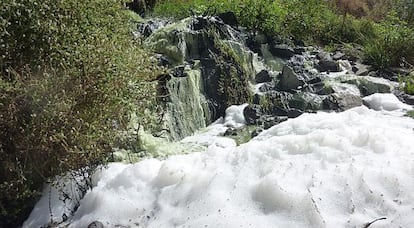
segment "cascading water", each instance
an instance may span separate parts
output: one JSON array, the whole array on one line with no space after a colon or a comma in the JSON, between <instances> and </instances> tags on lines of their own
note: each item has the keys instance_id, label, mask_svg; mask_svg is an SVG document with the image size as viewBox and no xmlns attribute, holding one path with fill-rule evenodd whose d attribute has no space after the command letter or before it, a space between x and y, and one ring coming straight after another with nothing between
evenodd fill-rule
<instances>
[{"instance_id":1,"label":"cascading water","mask_svg":"<svg viewBox=\"0 0 414 228\"><path fill-rule=\"evenodd\" d=\"M159 159L149 159L133 164L112 163L93 176L93 189L86 194L77 210L68 215L68 208L55 191L46 191L23 227L45 226L51 221L62 221L62 226L85 227L97 220L106 227L327 227L368 227L371 220L380 227L414 227L412 159L414 152L412 148L414 121L401 115L414 108L401 102L391 93L397 85L386 80L353 74L356 65L346 60L333 60L330 53L317 59L315 48L292 48L274 44L263 35L247 48L245 34L231 27L216 17L192 17L177 22L152 24L143 35L145 44L164 57L163 62L170 72L159 77L159 95L165 109L164 124L173 143L142 132L143 149ZM230 90L251 90L254 94L247 105L232 106L225 111L229 97L219 95L223 78L236 81L244 77L249 83L226 88ZM262 127L255 138L239 146L234 140L223 136L237 134L237 128L247 124L251 127ZM346 112L322 112L300 115L319 110ZM235 72L243 72L243 75L231 75ZM374 110L363 107L362 103ZM388 93L370 95L377 92Z\"/></svg>"}]
</instances>

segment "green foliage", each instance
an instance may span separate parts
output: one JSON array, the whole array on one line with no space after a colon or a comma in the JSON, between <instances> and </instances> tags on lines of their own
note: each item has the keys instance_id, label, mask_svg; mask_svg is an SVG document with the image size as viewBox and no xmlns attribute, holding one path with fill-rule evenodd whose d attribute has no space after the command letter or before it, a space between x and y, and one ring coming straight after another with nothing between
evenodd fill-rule
<instances>
[{"instance_id":1,"label":"green foliage","mask_svg":"<svg viewBox=\"0 0 414 228\"><path fill-rule=\"evenodd\" d=\"M3 0L1 4L0 25L0 74L0 156L0 226L16 226L25 218L44 181L54 176L70 170L88 166L91 170L106 161L110 156L112 146L117 140L117 133L126 128L130 113L136 112L146 126L154 124L155 108L155 85L148 83L159 71L151 55L140 47L140 42L133 39L131 31L132 26L130 14L124 9L122 0L94 0L88 1L64 0Z\"/></svg>"},{"instance_id":2,"label":"green foliage","mask_svg":"<svg viewBox=\"0 0 414 228\"><path fill-rule=\"evenodd\" d=\"M414 73L411 73L411 74L404 77L400 77L399 80L400 83L403 87L404 92L411 95L414 95Z\"/></svg>"},{"instance_id":3,"label":"green foliage","mask_svg":"<svg viewBox=\"0 0 414 228\"><path fill-rule=\"evenodd\" d=\"M390 15L387 20L384 21L375 25L375 36L365 39L364 52L366 60L379 69L383 69L392 66L398 66L403 61L412 61L414 53L414 30L408 26L405 22L392 15Z\"/></svg>"}]
</instances>

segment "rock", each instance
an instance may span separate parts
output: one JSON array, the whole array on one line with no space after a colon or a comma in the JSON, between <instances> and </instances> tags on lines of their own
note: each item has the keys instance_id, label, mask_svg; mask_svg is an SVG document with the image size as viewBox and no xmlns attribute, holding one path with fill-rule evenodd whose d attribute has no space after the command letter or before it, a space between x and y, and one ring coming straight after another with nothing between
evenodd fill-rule
<instances>
[{"instance_id":1,"label":"rock","mask_svg":"<svg viewBox=\"0 0 414 228\"><path fill-rule=\"evenodd\" d=\"M250 125L254 125L259 118L260 116L260 106L258 105L248 105L243 111L244 119L245 117L246 124Z\"/></svg>"},{"instance_id":2,"label":"rock","mask_svg":"<svg viewBox=\"0 0 414 228\"><path fill-rule=\"evenodd\" d=\"M258 119L257 124L258 125L262 128L266 130L267 129L287 120L288 119L287 117L279 116L265 115L263 115Z\"/></svg>"},{"instance_id":3,"label":"rock","mask_svg":"<svg viewBox=\"0 0 414 228\"><path fill-rule=\"evenodd\" d=\"M302 54L306 51L304 47L295 47L294 49L294 53L297 55L301 55Z\"/></svg>"},{"instance_id":4,"label":"rock","mask_svg":"<svg viewBox=\"0 0 414 228\"><path fill-rule=\"evenodd\" d=\"M151 5L147 5L147 1L143 0L133 0L133 1L126 4L129 9L133 11L142 16L146 11L147 10L151 7Z\"/></svg>"},{"instance_id":5,"label":"rock","mask_svg":"<svg viewBox=\"0 0 414 228\"><path fill-rule=\"evenodd\" d=\"M359 96L354 94L348 93L334 93L326 98L323 102L324 104L324 108L330 110L338 110L343 111L354 107L361 106L362 104L362 98Z\"/></svg>"},{"instance_id":6,"label":"rock","mask_svg":"<svg viewBox=\"0 0 414 228\"><path fill-rule=\"evenodd\" d=\"M357 75L359 76L363 76L368 75L368 74L370 71L369 66L368 66L364 64L358 63L360 62L355 62L353 66L352 67L352 72Z\"/></svg>"},{"instance_id":7,"label":"rock","mask_svg":"<svg viewBox=\"0 0 414 228\"><path fill-rule=\"evenodd\" d=\"M274 44L270 45L269 49L272 54L273 55L281 58L288 59L289 59L295 55L295 52L293 48L285 44Z\"/></svg>"},{"instance_id":8,"label":"rock","mask_svg":"<svg viewBox=\"0 0 414 228\"><path fill-rule=\"evenodd\" d=\"M250 33L246 41L246 45L249 49L258 54L261 55L263 54L261 50L262 45L266 44L268 40L267 36L259 32L257 33Z\"/></svg>"},{"instance_id":9,"label":"rock","mask_svg":"<svg viewBox=\"0 0 414 228\"><path fill-rule=\"evenodd\" d=\"M264 83L259 89L260 92L268 92L274 89L274 84L272 83Z\"/></svg>"},{"instance_id":10,"label":"rock","mask_svg":"<svg viewBox=\"0 0 414 228\"><path fill-rule=\"evenodd\" d=\"M178 66L173 69L171 73L173 77L186 77L187 75L187 73L185 71L185 66L181 65L182 66Z\"/></svg>"},{"instance_id":11,"label":"rock","mask_svg":"<svg viewBox=\"0 0 414 228\"><path fill-rule=\"evenodd\" d=\"M104 228L104 226L101 222L97 221L93 221L95 222L90 223L87 228Z\"/></svg>"},{"instance_id":12,"label":"rock","mask_svg":"<svg viewBox=\"0 0 414 228\"><path fill-rule=\"evenodd\" d=\"M262 128L255 128L257 129L253 130L251 134L251 138L253 138L257 136L263 131L265 130Z\"/></svg>"},{"instance_id":13,"label":"rock","mask_svg":"<svg viewBox=\"0 0 414 228\"><path fill-rule=\"evenodd\" d=\"M238 134L238 132L239 130L235 128L231 128L231 127L227 129L223 135L226 136L237 136Z\"/></svg>"},{"instance_id":14,"label":"rock","mask_svg":"<svg viewBox=\"0 0 414 228\"><path fill-rule=\"evenodd\" d=\"M303 111L302 111L298 109L291 109L289 110L288 110L287 114L288 118L295 118L303 114Z\"/></svg>"},{"instance_id":15,"label":"rock","mask_svg":"<svg viewBox=\"0 0 414 228\"><path fill-rule=\"evenodd\" d=\"M322 110L323 108L323 101L324 97L312 93L304 92L298 92L300 93L293 94L293 96L287 101L290 108L287 111L291 110L296 109L304 111L311 111Z\"/></svg>"},{"instance_id":16,"label":"rock","mask_svg":"<svg viewBox=\"0 0 414 228\"><path fill-rule=\"evenodd\" d=\"M216 16L221 19L224 23L234 27L238 25L238 22L236 17L234 13L230 11L222 13L221 13Z\"/></svg>"},{"instance_id":17,"label":"rock","mask_svg":"<svg viewBox=\"0 0 414 228\"><path fill-rule=\"evenodd\" d=\"M401 96L403 97L402 98L405 103L409 105L414 105L414 95L405 94Z\"/></svg>"},{"instance_id":18,"label":"rock","mask_svg":"<svg viewBox=\"0 0 414 228\"><path fill-rule=\"evenodd\" d=\"M270 82L271 80L271 78L269 72L267 70L263 70L261 71L256 75L255 80L258 83Z\"/></svg>"},{"instance_id":19,"label":"rock","mask_svg":"<svg viewBox=\"0 0 414 228\"><path fill-rule=\"evenodd\" d=\"M156 64L159 66L167 67L171 66L172 63L171 62L166 56L160 54L156 54L155 57L156 58L158 63Z\"/></svg>"},{"instance_id":20,"label":"rock","mask_svg":"<svg viewBox=\"0 0 414 228\"><path fill-rule=\"evenodd\" d=\"M277 84L278 88L284 91L289 91L298 89L298 87L301 87L305 85L305 78L295 73L291 67L286 65L283 68L279 83Z\"/></svg>"},{"instance_id":21,"label":"rock","mask_svg":"<svg viewBox=\"0 0 414 228\"><path fill-rule=\"evenodd\" d=\"M333 60L339 60L347 58L344 56L347 56L343 53L338 51L332 56Z\"/></svg>"},{"instance_id":22,"label":"rock","mask_svg":"<svg viewBox=\"0 0 414 228\"><path fill-rule=\"evenodd\" d=\"M332 58L331 54L323 52L320 52L317 56L319 60L318 67L319 71L324 72L326 71L331 72L339 72L340 70L340 68L338 62Z\"/></svg>"},{"instance_id":23,"label":"rock","mask_svg":"<svg viewBox=\"0 0 414 228\"><path fill-rule=\"evenodd\" d=\"M319 83L312 84L311 88L311 92L320 95L327 95L335 92L334 91L332 88L332 87L326 85L325 83L321 82Z\"/></svg>"},{"instance_id":24,"label":"rock","mask_svg":"<svg viewBox=\"0 0 414 228\"><path fill-rule=\"evenodd\" d=\"M350 79L342 81L342 82L355 85L358 87L362 95L363 96L367 96L376 93L389 93L393 91L394 90L394 86L388 81L384 79L380 78L376 78L368 76L357 76Z\"/></svg>"},{"instance_id":25,"label":"rock","mask_svg":"<svg viewBox=\"0 0 414 228\"><path fill-rule=\"evenodd\" d=\"M208 27L209 23L209 22L206 18L202 17L196 17L193 22L192 25L192 27L194 31L198 31L203 29L207 27Z\"/></svg>"},{"instance_id":26,"label":"rock","mask_svg":"<svg viewBox=\"0 0 414 228\"><path fill-rule=\"evenodd\" d=\"M318 76L316 77L315 77L307 81L308 84L317 84L322 82L322 79Z\"/></svg>"}]
</instances>

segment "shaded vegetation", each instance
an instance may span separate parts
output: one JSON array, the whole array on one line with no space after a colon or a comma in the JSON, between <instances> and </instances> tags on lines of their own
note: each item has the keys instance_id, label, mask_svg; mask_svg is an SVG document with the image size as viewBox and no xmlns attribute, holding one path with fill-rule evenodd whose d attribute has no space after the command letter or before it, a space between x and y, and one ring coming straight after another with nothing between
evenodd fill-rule
<instances>
[{"instance_id":1,"label":"shaded vegetation","mask_svg":"<svg viewBox=\"0 0 414 228\"><path fill-rule=\"evenodd\" d=\"M28 215L43 183L53 176L72 170L88 167L89 172L110 158L112 146L118 141L117 133L126 128L130 113L135 112L147 126L154 118L155 85L146 82L154 77L158 70L150 54L141 48L139 40L134 40L131 32L133 19L125 9L123 1L115 0L70 1L54 0L3 0L1 4L0 23L0 73L0 227L16 226Z\"/></svg>"}]
</instances>

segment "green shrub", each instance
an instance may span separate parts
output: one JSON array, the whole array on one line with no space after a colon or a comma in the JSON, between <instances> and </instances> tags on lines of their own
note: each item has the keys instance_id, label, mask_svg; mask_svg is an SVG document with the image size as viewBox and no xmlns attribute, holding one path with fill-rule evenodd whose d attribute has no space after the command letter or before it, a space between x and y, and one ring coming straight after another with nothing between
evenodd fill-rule
<instances>
[{"instance_id":1,"label":"green shrub","mask_svg":"<svg viewBox=\"0 0 414 228\"><path fill-rule=\"evenodd\" d=\"M139 40L134 40L131 31L132 27L130 15L123 7L124 3L119 0L94 0L88 1L66 0L3 0L1 4L0 25L0 68L1 72L0 87L0 227L17 226L27 216L44 182L50 178L70 170L87 166L91 170L109 159L112 146L117 140L117 133L125 129L131 112L136 112L145 125L155 124L155 85L147 82L153 79L159 70L150 54L141 48Z\"/></svg>"},{"instance_id":2,"label":"green shrub","mask_svg":"<svg viewBox=\"0 0 414 228\"><path fill-rule=\"evenodd\" d=\"M384 21L375 25L375 36L367 38L365 41L364 48L365 59L377 68L382 69L392 66L397 66L404 61L411 61L412 57L414 54L414 29L408 27L406 23L398 19L397 17L390 15L387 20Z\"/></svg>"},{"instance_id":3,"label":"green shrub","mask_svg":"<svg viewBox=\"0 0 414 228\"><path fill-rule=\"evenodd\" d=\"M404 87L402 87L405 93L412 95L414 95L414 73L411 73L411 74L404 77L400 77L399 80L400 84Z\"/></svg>"}]
</instances>

